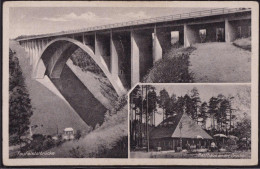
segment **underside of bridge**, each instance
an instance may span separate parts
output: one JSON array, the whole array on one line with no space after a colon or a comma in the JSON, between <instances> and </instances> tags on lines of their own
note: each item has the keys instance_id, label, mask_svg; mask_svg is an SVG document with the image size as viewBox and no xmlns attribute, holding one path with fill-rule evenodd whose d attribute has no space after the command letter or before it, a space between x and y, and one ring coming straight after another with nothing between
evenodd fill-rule
<instances>
[{"instance_id":1,"label":"underside of bridge","mask_svg":"<svg viewBox=\"0 0 260 169\"><path fill-rule=\"evenodd\" d=\"M107 75L109 80L112 81L111 86L115 85L114 86L119 95L121 95L119 87L115 87L117 82L113 78L109 73L106 67L99 63L98 64L99 59L92 51L91 49L84 45L79 43L74 40L68 41L66 39L62 40L58 40L51 43L44 51L41 56L38 60L38 63L35 68L35 74L36 78L44 78L44 76L48 76L51 81L56 87L61 94L75 111L79 114L82 119L90 126L95 127L97 123L101 124L104 120L104 115L107 110L107 106L103 105L98 94L100 93L96 93L87 88L84 84L87 83L86 81L82 82L82 79L79 79L70 68L65 64L68 60L75 51L80 48L88 54L89 59L93 59L93 63L97 63L96 65L100 70L104 72L103 76Z\"/></svg>"},{"instance_id":2,"label":"underside of bridge","mask_svg":"<svg viewBox=\"0 0 260 169\"><path fill-rule=\"evenodd\" d=\"M106 107L101 104L99 100L96 99L92 93L79 79L71 70L67 65L64 65L63 71L62 72L59 78L50 78L50 79L63 96L68 102L71 106L87 124L95 128L96 124L102 124L104 120L104 116L106 111L107 111Z\"/></svg>"}]
</instances>

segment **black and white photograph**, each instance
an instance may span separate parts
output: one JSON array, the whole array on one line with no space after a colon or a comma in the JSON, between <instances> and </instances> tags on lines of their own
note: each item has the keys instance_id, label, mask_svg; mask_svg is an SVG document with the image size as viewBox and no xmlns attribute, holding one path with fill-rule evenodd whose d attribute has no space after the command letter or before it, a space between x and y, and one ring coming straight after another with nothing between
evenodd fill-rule
<instances>
[{"instance_id":1,"label":"black and white photograph","mask_svg":"<svg viewBox=\"0 0 260 169\"><path fill-rule=\"evenodd\" d=\"M7 166L32 165L179 165L213 165L211 159L217 159L213 164L226 165L251 165L256 164L258 136L258 95L258 80L258 27L259 9L255 2L195 2L145 1L110 1L12 1L3 3L3 109L3 161ZM199 159L191 162L190 159ZM150 158L156 158L155 162ZM224 159L230 159L229 163Z\"/></svg>"},{"instance_id":2,"label":"black and white photograph","mask_svg":"<svg viewBox=\"0 0 260 169\"><path fill-rule=\"evenodd\" d=\"M130 94L130 142L131 158L221 158L225 159L242 158L251 158L251 96L250 85L157 85L146 85L142 84L135 87Z\"/></svg>"}]
</instances>

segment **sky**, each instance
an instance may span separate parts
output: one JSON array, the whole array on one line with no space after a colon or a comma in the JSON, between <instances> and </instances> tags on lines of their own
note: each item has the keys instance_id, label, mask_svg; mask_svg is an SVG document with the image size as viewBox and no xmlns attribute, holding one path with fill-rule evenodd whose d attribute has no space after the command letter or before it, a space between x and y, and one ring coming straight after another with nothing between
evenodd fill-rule
<instances>
[{"instance_id":1,"label":"sky","mask_svg":"<svg viewBox=\"0 0 260 169\"><path fill-rule=\"evenodd\" d=\"M216 97L220 94L222 94L227 97L232 96L237 97L238 93L242 94L245 90L250 90L250 85L241 85L227 84L223 85L215 84L209 84L205 85L201 84L197 85L198 84L176 84L172 85L166 84L159 84L157 85L153 85L155 88L157 95L158 95L160 91L164 89L168 92L170 96L174 93L177 97L182 96L183 96L188 93L195 87L197 88L202 102L208 102L211 97ZM163 117L162 115L158 114L156 114L156 118L155 125L157 125L162 121ZM157 107L157 112L162 112L162 109ZM248 95L239 95L243 97L248 97ZM239 107L240 107L240 105L234 105L232 106Z\"/></svg>"},{"instance_id":2,"label":"sky","mask_svg":"<svg viewBox=\"0 0 260 169\"><path fill-rule=\"evenodd\" d=\"M21 35L33 35L40 34L51 33L70 30L80 29L89 27L134 20L157 17L191 12L194 11L199 11L208 9L210 8L179 8L167 7L169 8L161 7L146 7L148 8L140 7L11 7L9 13L9 17L10 22L9 27L9 34L10 38L14 38Z\"/></svg>"}]
</instances>

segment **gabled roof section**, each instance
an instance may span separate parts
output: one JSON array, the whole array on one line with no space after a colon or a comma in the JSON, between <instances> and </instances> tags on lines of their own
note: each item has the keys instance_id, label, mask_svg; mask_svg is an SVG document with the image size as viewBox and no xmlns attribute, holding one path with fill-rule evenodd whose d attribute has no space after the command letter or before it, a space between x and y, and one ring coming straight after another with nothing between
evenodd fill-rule
<instances>
[{"instance_id":1,"label":"gabled roof section","mask_svg":"<svg viewBox=\"0 0 260 169\"><path fill-rule=\"evenodd\" d=\"M180 134L180 128L179 130L180 123L178 123L178 125L175 130L171 137L176 138L180 138L180 135L183 138L197 138L199 136L203 138L204 139L212 139L212 137L204 130L194 121L186 114L184 113L180 121L182 123L182 127L181 132Z\"/></svg>"},{"instance_id":2,"label":"gabled roof section","mask_svg":"<svg viewBox=\"0 0 260 169\"><path fill-rule=\"evenodd\" d=\"M159 138L164 138L171 137L175 130L178 125L179 122L183 114L184 113L180 113L176 115L168 118L166 119L158 125L155 129L151 131L150 136L152 139Z\"/></svg>"},{"instance_id":3,"label":"gabled roof section","mask_svg":"<svg viewBox=\"0 0 260 169\"><path fill-rule=\"evenodd\" d=\"M192 138L197 139L195 138L201 137L204 139L212 139L212 137L208 134L196 123L186 114L184 113L179 113L178 115L171 117L168 118L161 123L160 124L160 125L153 130L151 131L150 136L151 139L166 138L180 138L180 134L182 138ZM180 123L182 123L181 134L180 131L180 127L179 129Z\"/></svg>"}]
</instances>

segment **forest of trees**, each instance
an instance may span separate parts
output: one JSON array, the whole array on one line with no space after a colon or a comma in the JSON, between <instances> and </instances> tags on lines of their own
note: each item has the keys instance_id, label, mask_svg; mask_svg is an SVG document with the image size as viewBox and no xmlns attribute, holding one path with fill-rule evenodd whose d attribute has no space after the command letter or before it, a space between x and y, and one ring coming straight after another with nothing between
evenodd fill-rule
<instances>
[{"instance_id":1,"label":"forest of trees","mask_svg":"<svg viewBox=\"0 0 260 169\"><path fill-rule=\"evenodd\" d=\"M174 114L185 113L212 136L217 133L228 135L234 135L238 137L250 137L251 124L249 119L245 117L240 121L238 121L234 112L236 111L232 106L233 101L234 97L230 96L227 97L220 93L216 96L212 96L207 102L205 101L202 102L198 89L195 87L183 96L178 96L178 98L175 94L169 95L168 91L164 89L157 92L154 86L146 85L138 86L130 93L131 110L130 125L131 144L138 146L142 146L146 145L149 137L149 131L155 127L155 120L156 114L162 113L163 120L174 115ZM158 108L162 109L162 111L158 111ZM245 112L243 116L247 116Z\"/></svg>"},{"instance_id":2,"label":"forest of trees","mask_svg":"<svg viewBox=\"0 0 260 169\"><path fill-rule=\"evenodd\" d=\"M20 144L24 142L23 136L27 135L28 133L30 122L30 117L31 117L33 113L31 103L28 92L26 88L22 71L19 65L19 61L15 54L12 50L9 50L9 141L10 145L15 145Z\"/></svg>"}]
</instances>

